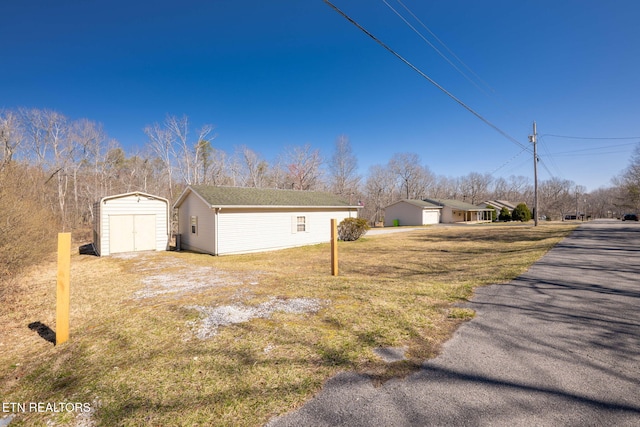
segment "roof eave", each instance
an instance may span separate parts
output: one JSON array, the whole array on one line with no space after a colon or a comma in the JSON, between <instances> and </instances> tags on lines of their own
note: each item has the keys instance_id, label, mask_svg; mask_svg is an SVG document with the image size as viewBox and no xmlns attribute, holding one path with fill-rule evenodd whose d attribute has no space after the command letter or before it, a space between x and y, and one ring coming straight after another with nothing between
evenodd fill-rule
<instances>
[{"instance_id":1,"label":"roof eave","mask_svg":"<svg viewBox=\"0 0 640 427\"><path fill-rule=\"evenodd\" d=\"M316 205L220 205L214 204L209 206L210 208L223 209L290 209L339 209L343 210L348 209L362 209L364 206L348 206L340 205L336 206Z\"/></svg>"}]
</instances>

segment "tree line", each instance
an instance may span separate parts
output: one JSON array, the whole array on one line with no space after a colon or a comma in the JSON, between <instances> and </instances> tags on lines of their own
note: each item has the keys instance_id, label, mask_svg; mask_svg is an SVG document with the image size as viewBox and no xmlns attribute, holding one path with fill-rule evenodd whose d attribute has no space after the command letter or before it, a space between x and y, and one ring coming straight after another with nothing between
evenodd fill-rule
<instances>
[{"instance_id":1,"label":"tree line","mask_svg":"<svg viewBox=\"0 0 640 427\"><path fill-rule=\"evenodd\" d=\"M101 124L87 119L72 120L58 112L44 109L8 109L0 111L0 178L4 187L12 182L19 186L21 197L28 197L54 217L62 230L86 228L92 224L94 217L94 203L104 196L135 191L141 191L162 196L173 202L187 185L198 184L329 191L354 204L362 204L362 217L372 223L383 221L384 207L402 198L413 199L434 198L455 199L475 204L488 200L504 200L516 203L523 202L533 208L533 183L527 177L514 175L506 178L475 172L459 177L434 175L417 153L395 153L386 162L371 166L365 176L359 173L357 154L353 149L347 136L336 137L331 157L323 159L319 149L307 144L285 147L275 160L269 161L248 146L238 146L231 154L216 147L214 128L210 124L194 130L187 116L167 115L163 121L144 126L146 142L142 150L127 153L118 142L107 135ZM587 194L583 187L568 179L554 178L539 183L539 214L554 219L561 219L568 214L602 217L619 215L624 210L637 209L639 196L640 153L637 149L631 167L617 178L616 185ZM19 181L9 179L8 172L21 177Z\"/></svg>"}]
</instances>

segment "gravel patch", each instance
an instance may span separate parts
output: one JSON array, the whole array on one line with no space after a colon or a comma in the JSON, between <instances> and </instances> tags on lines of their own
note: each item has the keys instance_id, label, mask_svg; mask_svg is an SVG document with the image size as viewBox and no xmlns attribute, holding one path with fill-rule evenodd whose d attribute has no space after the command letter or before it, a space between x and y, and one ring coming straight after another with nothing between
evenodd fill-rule
<instances>
[{"instance_id":1,"label":"gravel patch","mask_svg":"<svg viewBox=\"0 0 640 427\"><path fill-rule=\"evenodd\" d=\"M136 261L133 266L138 272L145 272L145 277L141 280L145 286L132 295L132 299L139 300L161 296L180 296L184 294L198 292L217 287L226 286L257 285L261 272L250 272L239 274L233 274L213 267L203 266L194 266L178 258L166 257L162 258L147 254L137 254L118 254L117 258Z\"/></svg>"},{"instance_id":2,"label":"gravel patch","mask_svg":"<svg viewBox=\"0 0 640 427\"><path fill-rule=\"evenodd\" d=\"M238 286L246 283L257 284L256 275L258 275L253 273L240 277L212 267L201 267L185 266L184 269L170 273L149 274L142 281L146 287L134 293L133 299L142 299L171 294L179 295L184 293L201 291L211 288L225 286Z\"/></svg>"},{"instance_id":3,"label":"gravel patch","mask_svg":"<svg viewBox=\"0 0 640 427\"><path fill-rule=\"evenodd\" d=\"M273 297L268 301L257 306L249 306L241 304L214 307L200 306L188 306L184 308L198 310L204 317L198 321L188 322L189 326L195 329L195 336L200 339L205 339L210 338L216 335L220 327L246 322L256 318L270 318L274 312L281 312L297 314L316 313L328 302L316 299L298 298L284 300Z\"/></svg>"}]
</instances>

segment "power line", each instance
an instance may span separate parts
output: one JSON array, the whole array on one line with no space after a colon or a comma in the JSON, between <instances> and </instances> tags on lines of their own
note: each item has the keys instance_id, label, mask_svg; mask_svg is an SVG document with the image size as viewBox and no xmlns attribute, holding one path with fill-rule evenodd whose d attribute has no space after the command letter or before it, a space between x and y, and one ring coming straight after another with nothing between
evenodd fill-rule
<instances>
[{"instance_id":1,"label":"power line","mask_svg":"<svg viewBox=\"0 0 640 427\"><path fill-rule=\"evenodd\" d=\"M495 169L491 172L488 174L493 175L497 172L497 171L505 167L514 160L522 154L522 153L526 151L523 149L511 158L505 162L500 166Z\"/></svg>"},{"instance_id":2,"label":"power line","mask_svg":"<svg viewBox=\"0 0 640 427\"><path fill-rule=\"evenodd\" d=\"M441 57L446 61L460 74L468 81L476 87L477 89L486 94L486 92L475 82L461 70L448 58L433 44L409 22L394 8L385 0L382 0L385 5L392 11L411 29ZM422 26L444 46L446 47L435 35L435 34L428 29L405 5L398 1ZM458 61L464 65L453 53L449 50Z\"/></svg>"},{"instance_id":3,"label":"power line","mask_svg":"<svg viewBox=\"0 0 640 427\"><path fill-rule=\"evenodd\" d=\"M611 151L592 153L569 153L571 152L565 153L555 153L552 155L564 157L573 156L590 156L599 155L612 154L627 153L630 151L628 150L614 150L616 151Z\"/></svg>"},{"instance_id":4,"label":"power line","mask_svg":"<svg viewBox=\"0 0 640 427\"><path fill-rule=\"evenodd\" d=\"M607 153L585 153L583 152L591 151L609 149L619 147L633 146L637 144L635 141L634 143L630 143L610 145L606 146L586 148L574 150L560 152L554 153L548 153L551 155L569 155L573 154L580 155L580 153L586 155L590 155L605 154ZM623 152L628 150L622 151L614 151L617 152Z\"/></svg>"},{"instance_id":5,"label":"power line","mask_svg":"<svg viewBox=\"0 0 640 427\"><path fill-rule=\"evenodd\" d=\"M334 5L327 0L322 0L328 5L347 20L385 49L395 56L412 69L464 108L486 124L512 142L530 153L531 149L527 146L523 144L492 123L444 88L414 65L391 48L363 27Z\"/></svg>"},{"instance_id":6,"label":"power line","mask_svg":"<svg viewBox=\"0 0 640 427\"><path fill-rule=\"evenodd\" d=\"M546 165L544 161L538 156L538 161L549 174L552 177L554 177L554 175L549 169Z\"/></svg>"},{"instance_id":7,"label":"power line","mask_svg":"<svg viewBox=\"0 0 640 427\"><path fill-rule=\"evenodd\" d=\"M522 173L522 168L526 165L530 163L531 159L527 158L523 159L519 159L521 160L510 165L512 167L505 169L503 175L505 175L517 173ZM501 168L507 165L506 164L500 167ZM495 171L491 173L492 176L495 172ZM511 164L511 161L507 162Z\"/></svg>"},{"instance_id":8,"label":"power line","mask_svg":"<svg viewBox=\"0 0 640 427\"><path fill-rule=\"evenodd\" d=\"M542 142L541 143L542 148L545 152L545 156L549 158L551 162L551 166L559 173L557 174L561 176L563 175L560 169L554 159L549 152L549 150L545 140L542 136L539 136L538 141Z\"/></svg>"},{"instance_id":9,"label":"power line","mask_svg":"<svg viewBox=\"0 0 640 427\"><path fill-rule=\"evenodd\" d=\"M400 0L395 0L435 39L435 40L447 50L447 52L474 76L476 80L489 90L489 92L486 91L472 80L465 74L461 71L445 57L446 60L481 92L489 98L493 96L503 103L506 108L507 106L506 112L511 113L513 109L513 105L497 93L496 90L483 79L472 69L464 62L432 31ZM424 37L416 30L401 16L394 9L389 6L396 14L402 18L405 23L424 39ZM435 48L432 44L425 40L430 45L440 54L439 50Z\"/></svg>"},{"instance_id":10,"label":"power line","mask_svg":"<svg viewBox=\"0 0 640 427\"><path fill-rule=\"evenodd\" d=\"M571 136L551 134L545 134L541 136L545 136L561 138L570 139L595 140L621 140L640 139L640 136L628 137L589 137Z\"/></svg>"},{"instance_id":11,"label":"power line","mask_svg":"<svg viewBox=\"0 0 640 427\"><path fill-rule=\"evenodd\" d=\"M492 93L496 91L487 83L476 73L464 62L434 33L400 0L396 0L417 22L427 31L432 35L437 42L441 45L461 64L479 81L485 86L486 86Z\"/></svg>"}]
</instances>

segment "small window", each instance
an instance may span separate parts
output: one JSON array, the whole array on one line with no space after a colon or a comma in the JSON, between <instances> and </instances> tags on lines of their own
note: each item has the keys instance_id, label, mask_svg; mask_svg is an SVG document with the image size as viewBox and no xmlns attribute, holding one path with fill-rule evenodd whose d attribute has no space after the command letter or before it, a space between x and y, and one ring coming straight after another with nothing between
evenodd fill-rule
<instances>
[{"instance_id":1,"label":"small window","mask_svg":"<svg viewBox=\"0 0 640 427\"><path fill-rule=\"evenodd\" d=\"M306 217L304 216L298 216L297 219L297 232L305 232L306 230Z\"/></svg>"},{"instance_id":2,"label":"small window","mask_svg":"<svg viewBox=\"0 0 640 427\"><path fill-rule=\"evenodd\" d=\"M191 229L191 233L193 234L197 234L197 216L191 216L191 222L190 220Z\"/></svg>"}]
</instances>

